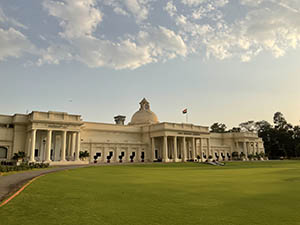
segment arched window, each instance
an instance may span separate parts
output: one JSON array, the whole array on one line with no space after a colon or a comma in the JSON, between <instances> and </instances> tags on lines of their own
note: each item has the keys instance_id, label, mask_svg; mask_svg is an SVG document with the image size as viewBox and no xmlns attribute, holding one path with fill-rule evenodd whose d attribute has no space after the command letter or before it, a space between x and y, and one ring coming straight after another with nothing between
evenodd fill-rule
<instances>
[{"instance_id":1,"label":"arched window","mask_svg":"<svg viewBox=\"0 0 300 225\"><path fill-rule=\"evenodd\" d=\"M4 147L0 146L0 159L6 159L7 157L7 153L8 151L6 147Z\"/></svg>"}]
</instances>

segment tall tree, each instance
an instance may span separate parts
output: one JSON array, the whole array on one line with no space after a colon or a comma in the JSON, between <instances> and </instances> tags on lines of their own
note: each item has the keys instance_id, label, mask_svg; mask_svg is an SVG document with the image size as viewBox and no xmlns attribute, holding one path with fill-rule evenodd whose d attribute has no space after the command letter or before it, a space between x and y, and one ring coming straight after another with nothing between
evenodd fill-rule
<instances>
[{"instance_id":1,"label":"tall tree","mask_svg":"<svg viewBox=\"0 0 300 225\"><path fill-rule=\"evenodd\" d=\"M211 132L220 133L224 133L226 132L226 128L227 128L225 124L221 123L215 123L211 125L210 130Z\"/></svg>"},{"instance_id":2,"label":"tall tree","mask_svg":"<svg viewBox=\"0 0 300 225\"><path fill-rule=\"evenodd\" d=\"M241 127L241 131L254 132L255 130L255 122L253 121L246 121L248 122L244 122L238 125Z\"/></svg>"}]
</instances>

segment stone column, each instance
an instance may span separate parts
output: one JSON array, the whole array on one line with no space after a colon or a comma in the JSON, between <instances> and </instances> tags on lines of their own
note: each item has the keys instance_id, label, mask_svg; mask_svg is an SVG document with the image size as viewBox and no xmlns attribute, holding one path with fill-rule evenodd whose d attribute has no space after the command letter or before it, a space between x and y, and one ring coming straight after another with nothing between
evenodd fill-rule
<instances>
[{"instance_id":1,"label":"stone column","mask_svg":"<svg viewBox=\"0 0 300 225\"><path fill-rule=\"evenodd\" d=\"M163 139L163 145L162 160L163 162L167 162L168 160L167 149L168 151L167 136L164 136Z\"/></svg>"},{"instance_id":2,"label":"stone column","mask_svg":"<svg viewBox=\"0 0 300 225\"><path fill-rule=\"evenodd\" d=\"M201 162L204 162L203 153L203 149L202 145L203 141L202 143L202 138L199 139L200 150Z\"/></svg>"},{"instance_id":3,"label":"stone column","mask_svg":"<svg viewBox=\"0 0 300 225\"><path fill-rule=\"evenodd\" d=\"M207 153L207 159L210 154L214 159L213 153L212 155L211 153L210 144L210 140L211 139L207 138L207 151L208 155Z\"/></svg>"},{"instance_id":4,"label":"stone column","mask_svg":"<svg viewBox=\"0 0 300 225\"><path fill-rule=\"evenodd\" d=\"M195 149L196 151L195 146L195 138L192 138L192 160L195 160L196 156Z\"/></svg>"},{"instance_id":5,"label":"stone column","mask_svg":"<svg viewBox=\"0 0 300 225\"><path fill-rule=\"evenodd\" d=\"M185 162L186 162L186 139L187 138L183 137L183 141L182 145L183 143L182 154L182 161Z\"/></svg>"},{"instance_id":6,"label":"stone column","mask_svg":"<svg viewBox=\"0 0 300 225\"><path fill-rule=\"evenodd\" d=\"M66 131L62 131L62 138L61 142L62 140L61 147L61 156L60 160L62 161L65 161L66 151L66 133L67 133Z\"/></svg>"},{"instance_id":7,"label":"stone column","mask_svg":"<svg viewBox=\"0 0 300 225\"><path fill-rule=\"evenodd\" d=\"M153 136L151 139L151 149L152 153L151 151L152 161L156 160L155 159L155 139Z\"/></svg>"},{"instance_id":8,"label":"stone column","mask_svg":"<svg viewBox=\"0 0 300 225\"><path fill-rule=\"evenodd\" d=\"M36 135L37 130L35 129L33 129L31 133L31 141L30 156L30 162L35 162L35 156L34 158L35 153Z\"/></svg>"},{"instance_id":9,"label":"stone column","mask_svg":"<svg viewBox=\"0 0 300 225\"><path fill-rule=\"evenodd\" d=\"M174 162L176 162L178 158L177 153L177 136L174 136L173 143L173 147L174 153L173 157L174 155Z\"/></svg>"},{"instance_id":10,"label":"stone column","mask_svg":"<svg viewBox=\"0 0 300 225\"><path fill-rule=\"evenodd\" d=\"M70 158L71 154L71 146L72 142L71 138L71 134L70 133L67 135L68 139L67 150L66 149L67 153L68 159L69 161L71 157Z\"/></svg>"},{"instance_id":11,"label":"stone column","mask_svg":"<svg viewBox=\"0 0 300 225\"><path fill-rule=\"evenodd\" d=\"M71 159L74 160L74 156L76 145L76 133L74 133L76 132L72 133L72 137L71 152Z\"/></svg>"},{"instance_id":12,"label":"stone column","mask_svg":"<svg viewBox=\"0 0 300 225\"><path fill-rule=\"evenodd\" d=\"M48 130L47 132L47 136L46 151L46 156L45 160L46 162L50 162L51 160L51 151L52 135L52 130Z\"/></svg>"},{"instance_id":13,"label":"stone column","mask_svg":"<svg viewBox=\"0 0 300 225\"><path fill-rule=\"evenodd\" d=\"M77 134L76 144L75 157L75 161L79 161L79 157L80 147L81 142L80 131L78 131Z\"/></svg>"},{"instance_id":14,"label":"stone column","mask_svg":"<svg viewBox=\"0 0 300 225\"><path fill-rule=\"evenodd\" d=\"M247 152L247 146L246 142L243 142L243 151L246 157L248 157Z\"/></svg>"}]
</instances>

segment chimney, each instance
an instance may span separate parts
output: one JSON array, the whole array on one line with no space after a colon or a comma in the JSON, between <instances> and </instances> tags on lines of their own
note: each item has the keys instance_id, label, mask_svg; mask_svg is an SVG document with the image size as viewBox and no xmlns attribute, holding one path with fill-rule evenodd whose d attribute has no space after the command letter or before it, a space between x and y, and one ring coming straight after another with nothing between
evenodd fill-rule
<instances>
[{"instance_id":1,"label":"chimney","mask_svg":"<svg viewBox=\"0 0 300 225\"><path fill-rule=\"evenodd\" d=\"M114 119L116 124L119 125L124 125L125 123L126 116L118 115L119 116L115 116Z\"/></svg>"}]
</instances>

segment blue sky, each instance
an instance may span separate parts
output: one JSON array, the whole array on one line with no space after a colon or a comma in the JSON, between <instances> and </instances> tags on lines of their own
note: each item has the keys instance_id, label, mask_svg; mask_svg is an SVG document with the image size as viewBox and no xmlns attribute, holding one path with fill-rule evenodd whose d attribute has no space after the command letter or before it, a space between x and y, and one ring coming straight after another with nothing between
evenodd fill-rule
<instances>
[{"instance_id":1,"label":"blue sky","mask_svg":"<svg viewBox=\"0 0 300 225\"><path fill-rule=\"evenodd\" d=\"M300 2L296 0L168 0L55 0L33 1L2 0L0 4L0 76L1 80L0 101L1 114L23 113L34 110L66 111L83 115L84 120L106 122L112 122L115 115L120 114L126 115L128 123L131 116L138 108L138 103L144 96L150 101L152 110L158 115L160 121L183 122L184 118L180 111L187 107L189 112L189 122L204 125L210 125L214 122L222 122L231 127L248 120L271 120L275 111L281 111L289 122L299 125L300 97L299 85L300 63Z\"/></svg>"}]
</instances>

